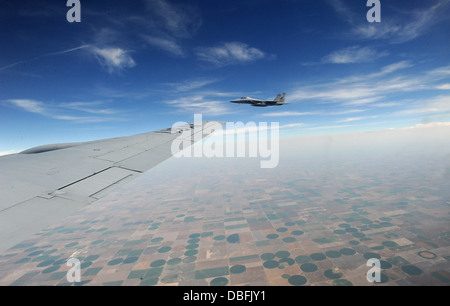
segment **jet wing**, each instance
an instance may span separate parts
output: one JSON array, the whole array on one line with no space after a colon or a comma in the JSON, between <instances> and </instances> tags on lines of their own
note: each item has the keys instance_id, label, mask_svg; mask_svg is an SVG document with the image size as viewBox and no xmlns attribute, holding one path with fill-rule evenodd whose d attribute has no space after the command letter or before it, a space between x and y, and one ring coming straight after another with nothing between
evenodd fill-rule
<instances>
[{"instance_id":1,"label":"jet wing","mask_svg":"<svg viewBox=\"0 0 450 306\"><path fill-rule=\"evenodd\" d=\"M0 157L0 253L85 206L90 204L103 197L114 189L137 177L145 171L157 165L172 156L171 147L173 140L183 137L190 138L186 143L190 144L209 135L203 130L204 122L184 126L174 133L171 128L156 131L137 135L82 143L70 144L49 145L35 148L20 153Z\"/></svg>"}]
</instances>

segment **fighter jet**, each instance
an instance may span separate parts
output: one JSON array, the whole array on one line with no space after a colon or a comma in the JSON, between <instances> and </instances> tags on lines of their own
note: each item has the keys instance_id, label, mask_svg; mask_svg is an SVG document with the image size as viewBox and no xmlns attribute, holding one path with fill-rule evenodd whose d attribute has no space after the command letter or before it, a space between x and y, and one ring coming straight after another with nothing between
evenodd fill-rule
<instances>
[{"instance_id":1,"label":"fighter jet","mask_svg":"<svg viewBox=\"0 0 450 306\"><path fill-rule=\"evenodd\" d=\"M249 97L242 97L239 99L229 101L232 103L246 104L250 104L252 106L264 107L269 106L277 106L284 105L285 103L285 93L281 94L278 94L274 100L261 100Z\"/></svg>"}]
</instances>

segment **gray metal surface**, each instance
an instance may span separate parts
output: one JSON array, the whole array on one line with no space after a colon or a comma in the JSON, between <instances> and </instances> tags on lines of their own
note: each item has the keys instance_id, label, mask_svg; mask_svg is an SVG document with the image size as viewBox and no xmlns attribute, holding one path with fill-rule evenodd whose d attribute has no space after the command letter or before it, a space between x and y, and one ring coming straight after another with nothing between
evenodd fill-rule
<instances>
[{"instance_id":1,"label":"gray metal surface","mask_svg":"<svg viewBox=\"0 0 450 306\"><path fill-rule=\"evenodd\" d=\"M0 157L0 252L7 249L85 206L101 198L114 189L135 178L142 173L172 156L171 145L173 140L182 136L193 139L200 139L207 136L202 129L196 128L192 125L185 127L185 133L171 133L169 129L161 130L138 135L67 145L61 144L41 146L27 150L21 153ZM194 133L198 133L201 137L193 137Z\"/></svg>"}]
</instances>

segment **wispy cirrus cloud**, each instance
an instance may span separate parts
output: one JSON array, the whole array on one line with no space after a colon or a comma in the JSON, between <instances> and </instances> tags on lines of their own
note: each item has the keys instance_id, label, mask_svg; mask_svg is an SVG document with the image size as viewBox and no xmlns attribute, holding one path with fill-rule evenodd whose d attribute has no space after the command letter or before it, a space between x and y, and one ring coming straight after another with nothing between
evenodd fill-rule
<instances>
[{"instance_id":1,"label":"wispy cirrus cloud","mask_svg":"<svg viewBox=\"0 0 450 306\"><path fill-rule=\"evenodd\" d=\"M440 76L449 76L450 74L450 65L446 66L445 66L434 69L428 72L429 75Z\"/></svg>"},{"instance_id":2,"label":"wispy cirrus cloud","mask_svg":"<svg viewBox=\"0 0 450 306\"><path fill-rule=\"evenodd\" d=\"M269 117L282 117L297 116L314 115L318 113L312 112L306 112L288 111L283 111L281 112L273 112L262 114L262 116Z\"/></svg>"},{"instance_id":3,"label":"wispy cirrus cloud","mask_svg":"<svg viewBox=\"0 0 450 306\"><path fill-rule=\"evenodd\" d=\"M379 72L375 72L366 76L369 78L379 77L396 72L396 71L408 68L413 67L412 63L408 61L401 61L382 67Z\"/></svg>"},{"instance_id":4,"label":"wispy cirrus cloud","mask_svg":"<svg viewBox=\"0 0 450 306\"><path fill-rule=\"evenodd\" d=\"M145 42L159 49L166 51L171 54L175 56L183 56L186 54L185 53L180 45L173 39L146 35L142 35Z\"/></svg>"},{"instance_id":5,"label":"wispy cirrus cloud","mask_svg":"<svg viewBox=\"0 0 450 306\"><path fill-rule=\"evenodd\" d=\"M426 121L433 120L446 120L450 114L450 96L447 92L445 84L450 74L449 66L438 67L433 69L423 70L408 61L400 61L380 68L376 71L363 75L355 75L341 78L337 81L311 85L302 85L289 92L289 99L292 104L306 104L308 111L318 116L337 116L334 122L346 124L359 123L366 124L376 118L396 118L400 120L407 118L421 118ZM265 114L274 116L293 115L303 116L303 112L290 111L285 113L281 112ZM423 93L427 93L425 99Z\"/></svg>"},{"instance_id":6,"label":"wispy cirrus cloud","mask_svg":"<svg viewBox=\"0 0 450 306\"><path fill-rule=\"evenodd\" d=\"M47 57L62 55L80 51L96 58L98 63L110 74L124 71L137 65L132 53L128 47L137 48L144 46L149 46L172 56L181 57L186 57L190 53L183 46L183 40L190 39L195 35L202 24L202 14L195 4L191 3L178 2L170 0L142 0L143 8L138 14L130 15L123 14L121 10L125 9L125 5L111 8L111 14L100 14L89 9L85 9L84 14L105 21L85 40L89 42L75 47L61 51L51 52L31 58L17 61L0 67L0 72L11 68ZM144 31L130 33L129 29L138 27Z\"/></svg>"},{"instance_id":7,"label":"wispy cirrus cloud","mask_svg":"<svg viewBox=\"0 0 450 306\"><path fill-rule=\"evenodd\" d=\"M351 117L336 121L338 123L352 122L357 121L369 119L374 119L380 117L376 115L374 115L372 116L355 117Z\"/></svg>"},{"instance_id":8,"label":"wispy cirrus cloud","mask_svg":"<svg viewBox=\"0 0 450 306\"><path fill-rule=\"evenodd\" d=\"M390 3L391 9L387 12L392 11L396 12L396 15L382 15L382 22L378 23L368 23L349 6L347 2L340 0L327 0L341 17L350 24L351 28L348 34L361 39L381 39L390 41L392 43L403 43L414 39L427 33L430 28L441 21L447 16L450 5L450 0L439 0L423 2L421 8L417 8L411 9L407 6L403 6L399 8L395 8L396 3Z\"/></svg>"},{"instance_id":9,"label":"wispy cirrus cloud","mask_svg":"<svg viewBox=\"0 0 450 306\"><path fill-rule=\"evenodd\" d=\"M48 112L46 108L43 103L38 101L27 99L11 99L6 101L10 102L9 103L24 110L28 112L45 115L47 115Z\"/></svg>"},{"instance_id":10,"label":"wispy cirrus cloud","mask_svg":"<svg viewBox=\"0 0 450 306\"><path fill-rule=\"evenodd\" d=\"M450 94L446 95L441 95L423 100L411 102L407 105L409 106L395 112L394 115L426 115L435 114L450 115Z\"/></svg>"},{"instance_id":11,"label":"wispy cirrus cloud","mask_svg":"<svg viewBox=\"0 0 450 306\"><path fill-rule=\"evenodd\" d=\"M372 48L368 47L353 46L343 49L335 51L322 58L322 62L327 63L339 64L358 63L370 62L382 57L389 55L387 52L379 52Z\"/></svg>"},{"instance_id":12,"label":"wispy cirrus cloud","mask_svg":"<svg viewBox=\"0 0 450 306\"><path fill-rule=\"evenodd\" d=\"M267 56L265 52L241 42L228 42L212 47L207 47L197 48L196 54L199 60L211 63L217 66L223 66L248 63L265 58Z\"/></svg>"},{"instance_id":13,"label":"wispy cirrus cloud","mask_svg":"<svg viewBox=\"0 0 450 306\"><path fill-rule=\"evenodd\" d=\"M450 122L428 122L430 123L420 124L416 124L416 125L404 128L401 129L418 129L427 128L444 127L450 127Z\"/></svg>"},{"instance_id":14,"label":"wispy cirrus cloud","mask_svg":"<svg viewBox=\"0 0 450 306\"><path fill-rule=\"evenodd\" d=\"M47 57L61 55L69 53L80 50L85 49L91 47L88 45L83 45L76 47L65 50L47 53L36 57L24 60L21 60L7 65L2 67L0 67L0 71L8 69L21 64L25 64L34 61Z\"/></svg>"},{"instance_id":15,"label":"wispy cirrus cloud","mask_svg":"<svg viewBox=\"0 0 450 306\"><path fill-rule=\"evenodd\" d=\"M273 112L262 114L262 116L267 117L287 117L308 116L312 115L329 116L336 116L350 114L365 112L367 110L361 109L346 109L348 110L332 111L327 111L319 110L312 112L303 112L291 111Z\"/></svg>"},{"instance_id":16,"label":"wispy cirrus cloud","mask_svg":"<svg viewBox=\"0 0 450 306\"><path fill-rule=\"evenodd\" d=\"M231 109L227 106L226 106L222 100L218 100L210 99L201 95L196 95L188 97L182 97L168 101L167 100L166 104L176 108L181 112L194 113L199 113L209 115L221 115L225 114L232 113Z\"/></svg>"},{"instance_id":17,"label":"wispy cirrus cloud","mask_svg":"<svg viewBox=\"0 0 450 306\"><path fill-rule=\"evenodd\" d=\"M182 45L182 41L191 38L195 35L202 24L202 17L200 11L193 3L183 2L175 2L167 0L144 0L146 9L143 15L132 18L127 21L129 23L138 24L146 29L145 34L138 35L142 41L146 44L156 48L173 56L181 57L186 56L187 52Z\"/></svg>"},{"instance_id":18,"label":"wispy cirrus cloud","mask_svg":"<svg viewBox=\"0 0 450 306\"><path fill-rule=\"evenodd\" d=\"M436 89L445 90L450 90L450 83L445 83L447 84L441 84L436 86Z\"/></svg>"},{"instance_id":19,"label":"wispy cirrus cloud","mask_svg":"<svg viewBox=\"0 0 450 306\"><path fill-rule=\"evenodd\" d=\"M83 50L90 54L95 56L100 64L105 67L108 72L112 73L120 71L126 68L133 68L136 64L131 56L129 51L124 50L119 47L98 47L94 45L87 44L64 50L47 53L33 58L19 61L13 63L2 67L0 67L0 71L8 69L21 64L25 64L34 61L44 58L53 56L57 56L71 53L77 51Z\"/></svg>"},{"instance_id":20,"label":"wispy cirrus cloud","mask_svg":"<svg viewBox=\"0 0 450 306\"><path fill-rule=\"evenodd\" d=\"M184 41L191 38L195 35L202 24L202 15L197 5L191 1L157 0L140 0L131 6L139 9L130 14L126 14L130 8L129 3L121 2L108 7L108 15L101 12L95 11L85 8L83 13L89 16L91 20L99 21L98 25L95 29L90 40L91 44L101 48L122 46L130 46L139 51L140 48L149 46L172 56L185 56L188 52L183 46ZM136 31L130 31L130 29L139 29Z\"/></svg>"},{"instance_id":21,"label":"wispy cirrus cloud","mask_svg":"<svg viewBox=\"0 0 450 306\"><path fill-rule=\"evenodd\" d=\"M29 99L10 99L5 101L8 104L27 112L37 114L57 120L69 121L76 123L88 123L114 121L121 121L125 118L116 116L112 117L110 116L119 113L112 109L92 108L103 103L101 102L78 102L55 104L50 105L41 101ZM78 114L71 112L75 110ZM80 116L79 114L89 114Z\"/></svg>"},{"instance_id":22,"label":"wispy cirrus cloud","mask_svg":"<svg viewBox=\"0 0 450 306\"><path fill-rule=\"evenodd\" d=\"M169 83L165 85L167 85L177 92L184 92L198 89L202 88L206 86L217 82L217 80L216 79L196 78L198 79L187 80L182 82L174 83Z\"/></svg>"},{"instance_id":23,"label":"wispy cirrus cloud","mask_svg":"<svg viewBox=\"0 0 450 306\"><path fill-rule=\"evenodd\" d=\"M389 94L405 92L410 92L426 88L430 88L432 80L440 77L436 76L427 78L413 74L397 74L400 70L412 67L410 63L406 61L402 61L382 67L379 71L364 75L350 76L346 78L342 78L334 82L300 87L289 94L290 100L297 101L309 99L315 99L320 101L345 103L347 105L367 104L377 102Z\"/></svg>"},{"instance_id":24,"label":"wispy cirrus cloud","mask_svg":"<svg viewBox=\"0 0 450 306\"><path fill-rule=\"evenodd\" d=\"M152 19L152 28L160 32L163 32L177 38L188 38L195 34L202 24L202 20L200 12L194 5L185 3L172 3L166 0L146 0L145 3L148 9L148 13Z\"/></svg>"},{"instance_id":25,"label":"wispy cirrus cloud","mask_svg":"<svg viewBox=\"0 0 450 306\"><path fill-rule=\"evenodd\" d=\"M439 0L429 7L422 9L415 9L411 11L405 12L405 16L404 20L393 19L385 20L381 23L377 25L373 24L365 24L357 26L353 31L356 34L368 39L389 39L395 43L400 43L412 40L426 33L432 26L440 21L445 15L449 7L450 1L446 0Z\"/></svg>"},{"instance_id":26,"label":"wispy cirrus cloud","mask_svg":"<svg viewBox=\"0 0 450 306\"><path fill-rule=\"evenodd\" d=\"M105 103L101 101L97 101L95 102L75 102L63 103L59 104L59 107L78 111L88 113L100 115L110 115L117 114L118 110L113 109L109 108L97 108L97 106L101 106Z\"/></svg>"},{"instance_id":27,"label":"wispy cirrus cloud","mask_svg":"<svg viewBox=\"0 0 450 306\"><path fill-rule=\"evenodd\" d=\"M88 50L94 55L95 55L100 64L106 68L109 73L120 71L126 68L131 68L137 65L136 64L132 57L129 54L129 52L117 47L110 47L100 48L92 46Z\"/></svg>"}]
</instances>

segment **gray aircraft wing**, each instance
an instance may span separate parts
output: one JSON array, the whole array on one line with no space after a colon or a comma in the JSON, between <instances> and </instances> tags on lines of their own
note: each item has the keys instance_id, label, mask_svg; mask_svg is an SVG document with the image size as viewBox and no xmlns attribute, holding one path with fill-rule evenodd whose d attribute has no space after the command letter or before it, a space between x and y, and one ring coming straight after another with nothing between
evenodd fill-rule
<instances>
[{"instance_id":1,"label":"gray aircraft wing","mask_svg":"<svg viewBox=\"0 0 450 306\"><path fill-rule=\"evenodd\" d=\"M185 147L209 135L203 128L206 122L201 122L181 127L174 132L172 128L131 136L107 139L82 143L48 145L35 148L19 153L0 157L0 253L19 243L33 234L49 226L85 206L90 204L103 197L114 189L137 177L145 171L157 165L172 156L171 148L173 140L187 139L182 142Z\"/></svg>"}]
</instances>

